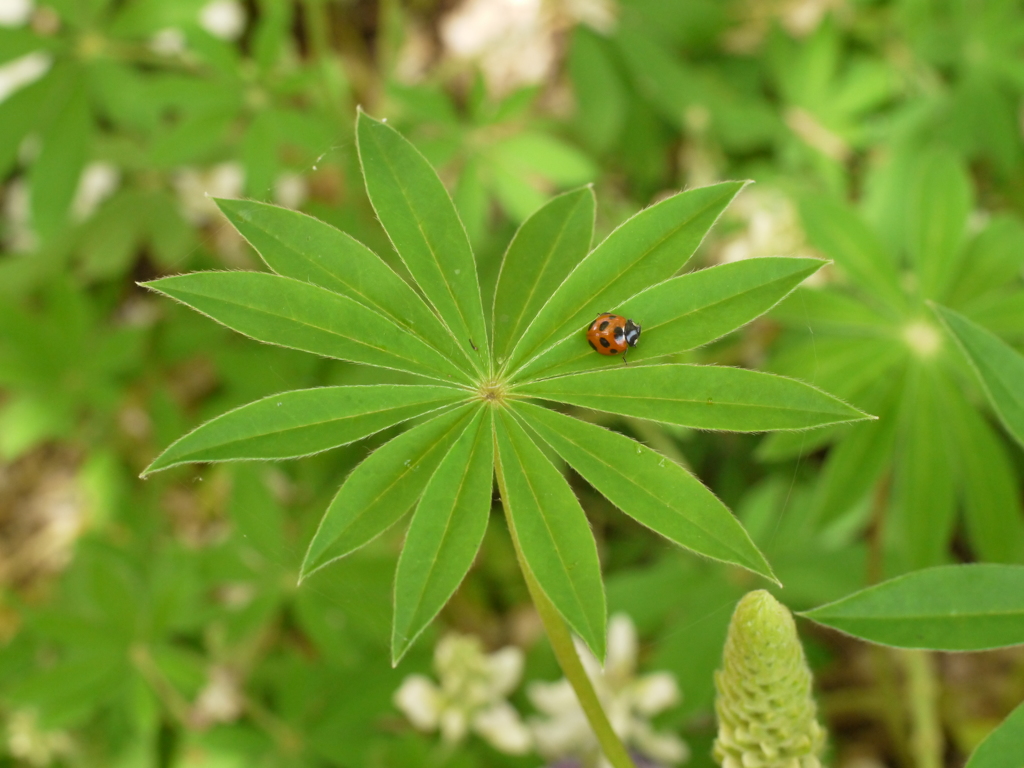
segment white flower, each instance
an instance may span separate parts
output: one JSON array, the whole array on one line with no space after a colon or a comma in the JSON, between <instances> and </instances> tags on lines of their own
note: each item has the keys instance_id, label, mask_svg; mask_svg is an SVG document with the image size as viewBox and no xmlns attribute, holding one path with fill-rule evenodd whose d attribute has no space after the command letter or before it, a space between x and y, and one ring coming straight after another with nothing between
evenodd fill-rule
<instances>
[{"instance_id":1,"label":"white flower","mask_svg":"<svg viewBox=\"0 0 1024 768\"><path fill-rule=\"evenodd\" d=\"M209 671L207 684L200 692L189 714L190 725L197 728L206 728L216 723L231 723L241 716L245 704L237 675L225 666L214 666Z\"/></svg>"},{"instance_id":2,"label":"white flower","mask_svg":"<svg viewBox=\"0 0 1024 768\"><path fill-rule=\"evenodd\" d=\"M564 9L571 22L579 22L591 27L596 31L606 35L613 32L617 23L617 7L614 0L563 0Z\"/></svg>"},{"instance_id":3,"label":"white flower","mask_svg":"<svg viewBox=\"0 0 1024 768\"><path fill-rule=\"evenodd\" d=\"M40 730L35 712L27 710L20 710L12 713L7 722L7 748L13 758L35 766L49 765L60 757L70 755L73 750L73 745L69 736L62 731L48 732Z\"/></svg>"},{"instance_id":4,"label":"white flower","mask_svg":"<svg viewBox=\"0 0 1024 768\"><path fill-rule=\"evenodd\" d=\"M636 673L638 642L635 626L626 614L616 614L609 622L606 665L604 669L585 646L577 640L577 648L584 666L613 728L628 748L663 764L679 764L689 756L686 744L675 734L655 731L648 721L650 717L678 703L680 695L675 679L669 672L659 672L638 677ZM553 683L533 683L528 690L529 699L546 718L534 718L531 723L538 750L547 759L572 757L587 761L600 760L601 767L608 765L601 756L598 743L568 681L563 679Z\"/></svg>"},{"instance_id":5,"label":"white flower","mask_svg":"<svg viewBox=\"0 0 1024 768\"><path fill-rule=\"evenodd\" d=\"M244 7L236 0L212 0L200 9L199 20L200 26L212 35L219 38L230 41L238 39L244 31L247 19Z\"/></svg>"},{"instance_id":6,"label":"white flower","mask_svg":"<svg viewBox=\"0 0 1024 768\"><path fill-rule=\"evenodd\" d=\"M540 83L551 75L557 61L559 35L580 21L602 32L609 32L614 28L617 13L614 0L465 0L442 19L440 28L441 40L448 54L455 58L477 61L491 91L499 95L525 85Z\"/></svg>"},{"instance_id":7,"label":"white flower","mask_svg":"<svg viewBox=\"0 0 1024 768\"><path fill-rule=\"evenodd\" d=\"M308 185L304 177L295 173L283 173L274 181L274 199L277 204L292 209L298 209L304 203L308 196Z\"/></svg>"},{"instance_id":8,"label":"white flower","mask_svg":"<svg viewBox=\"0 0 1024 768\"><path fill-rule=\"evenodd\" d=\"M5 247L12 252L25 252L33 250L38 245L38 239L30 225L31 205L29 189L25 180L21 178L16 178L9 183L4 191L3 202L3 216L5 223L6 234L4 240Z\"/></svg>"},{"instance_id":9,"label":"white flower","mask_svg":"<svg viewBox=\"0 0 1024 768\"><path fill-rule=\"evenodd\" d=\"M522 674L523 654L519 648L506 647L493 654L485 654L479 639L469 635L449 634L440 641L435 649L434 664L439 684L422 675L409 675L394 694L394 703L417 729L427 732L440 731L444 740L453 744L462 741L471 730L486 740L497 749L508 754L525 754L531 749L533 741L529 730L505 699L518 684Z\"/></svg>"},{"instance_id":10,"label":"white flower","mask_svg":"<svg viewBox=\"0 0 1024 768\"><path fill-rule=\"evenodd\" d=\"M184 33L181 29L174 27L169 27L158 31L150 38L149 47L153 52L163 56L175 56L180 55L185 52L187 41Z\"/></svg>"},{"instance_id":11,"label":"white flower","mask_svg":"<svg viewBox=\"0 0 1024 768\"><path fill-rule=\"evenodd\" d=\"M234 198L241 195L244 183L244 170L240 164L233 162L225 162L204 170L188 168L179 170L173 180L184 216L195 225L200 226L216 219L220 214L213 197Z\"/></svg>"},{"instance_id":12,"label":"white flower","mask_svg":"<svg viewBox=\"0 0 1024 768\"><path fill-rule=\"evenodd\" d=\"M777 22L794 38L804 38L814 33L828 13L842 14L845 10L846 0L744 0L737 4L739 23L726 33L723 40L724 48L732 53L747 54L755 52L762 44L773 25Z\"/></svg>"},{"instance_id":13,"label":"white flower","mask_svg":"<svg viewBox=\"0 0 1024 768\"><path fill-rule=\"evenodd\" d=\"M0 103L22 88L34 82L46 74L52 65L53 59L50 54L40 51L33 51L10 61L0 66Z\"/></svg>"},{"instance_id":14,"label":"white flower","mask_svg":"<svg viewBox=\"0 0 1024 768\"><path fill-rule=\"evenodd\" d=\"M441 21L441 38L448 52L456 58L477 60L492 92L502 94L522 86L542 82L554 65L556 52L554 39L549 31L540 0L466 0Z\"/></svg>"},{"instance_id":15,"label":"white flower","mask_svg":"<svg viewBox=\"0 0 1024 768\"><path fill-rule=\"evenodd\" d=\"M741 221L744 225L743 230L725 241L719 248L716 261L724 263L769 256L799 256L814 257L819 256L807 243L798 212L791 199L782 193L770 188L749 189L738 199L728 215L732 219ZM820 285L829 278L820 271L806 281L806 285Z\"/></svg>"},{"instance_id":16,"label":"white flower","mask_svg":"<svg viewBox=\"0 0 1024 768\"><path fill-rule=\"evenodd\" d=\"M117 167L110 163L102 162L92 162L83 169L71 208L72 217L77 221L83 221L91 216L102 202L115 192L120 183L120 173Z\"/></svg>"},{"instance_id":17,"label":"white flower","mask_svg":"<svg viewBox=\"0 0 1024 768\"><path fill-rule=\"evenodd\" d=\"M0 27L18 27L26 24L30 18L34 9L34 4L33 0L0 0Z\"/></svg>"}]
</instances>

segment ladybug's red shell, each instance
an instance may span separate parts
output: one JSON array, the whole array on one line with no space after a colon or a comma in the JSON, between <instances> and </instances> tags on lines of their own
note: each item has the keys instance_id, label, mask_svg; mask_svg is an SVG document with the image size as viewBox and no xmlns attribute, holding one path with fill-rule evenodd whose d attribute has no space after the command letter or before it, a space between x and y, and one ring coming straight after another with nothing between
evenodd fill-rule
<instances>
[{"instance_id":1,"label":"ladybug's red shell","mask_svg":"<svg viewBox=\"0 0 1024 768\"><path fill-rule=\"evenodd\" d=\"M635 346L641 331L640 325L636 324L631 320L611 313L601 313L589 327L587 333L587 339L591 347L596 351L605 355L613 355L625 353L629 347Z\"/></svg>"}]
</instances>

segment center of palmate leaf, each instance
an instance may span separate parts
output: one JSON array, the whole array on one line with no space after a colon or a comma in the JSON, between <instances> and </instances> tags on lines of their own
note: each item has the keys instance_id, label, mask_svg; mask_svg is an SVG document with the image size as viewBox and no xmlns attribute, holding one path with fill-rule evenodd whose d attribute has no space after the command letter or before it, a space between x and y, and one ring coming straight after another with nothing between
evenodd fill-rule
<instances>
[{"instance_id":1,"label":"center of palmate leaf","mask_svg":"<svg viewBox=\"0 0 1024 768\"><path fill-rule=\"evenodd\" d=\"M477 392L480 399L493 404L500 404L504 402L506 391L506 385L503 380L495 379L480 383Z\"/></svg>"},{"instance_id":2,"label":"center of palmate leaf","mask_svg":"<svg viewBox=\"0 0 1024 768\"><path fill-rule=\"evenodd\" d=\"M918 320L910 323L904 327L902 335L905 342L916 356L923 359L932 357L940 348L942 344L942 336L938 328L924 320Z\"/></svg>"}]
</instances>

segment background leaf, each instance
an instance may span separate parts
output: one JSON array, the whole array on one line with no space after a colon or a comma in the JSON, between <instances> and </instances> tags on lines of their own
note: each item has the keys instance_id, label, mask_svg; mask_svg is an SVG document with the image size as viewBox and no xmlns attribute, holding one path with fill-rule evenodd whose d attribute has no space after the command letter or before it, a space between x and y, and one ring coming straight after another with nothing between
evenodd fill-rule
<instances>
[{"instance_id":1,"label":"background leaf","mask_svg":"<svg viewBox=\"0 0 1024 768\"><path fill-rule=\"evenodd\" d=\"M1024 358L992 333L982 328L953 310L934 304L934 309L972 364L993 407L1008 431L1024 447Z\"/></svg>"},{"instance_id":2,"label":"background leaf","mask_svg":"<svg viewBox=\"0 0 1024 768\"><path fill-rule=\"evenodd\" d=\"M901 439L897 441L893 491L895 508L894 525L901 549L908 559L908 566L918 568L940 564L945 558L946 546L955 523L955 481L954 463L946 425L936 420L936 414L948 412L946 386L938 371L926 364L914 364L910 369L901 407Z\"/></svg>"},{"instance_id":3,"label":"background leaf","mask_svg":"<svg viewBox=\"0 0 1024 768\"><path fill-rule=\"evenodd\" d=\"M990 562L1017 563L1024 561L1024 514L1011 456L996 432L959 391L952 389L945 398L944 423L952 446L970 446L967 450L956 451L954 465L963 505L965 529L973 551L983 560Z\"/></svg>"},{"instance_id":4,"label":"background leaf","mask_svg":"<svg viewBox=\"0 0 1024 768\"><path fill-rule=\"evenodd\" d=\"M973 205L970 182L961 164L953 153L946 150L936 150L922 157L915 179L916 183L911 193L909 206L910 228L909 250L919 276L921 293L924 297L942 301L959 267L957 260L965 235L968 216Z\"/></svg>"},{"instance_id":5,"label":"background leaf","mask_svg":"<svg viewBox=\"0 0 1024 768\"><path fill-rule=\"evenodd\" d=\"M885 249L882 243L859 216L846 206L819 195L807 196L801 199L801 216L809 240L824 255L835 260L838 267L851 276L873 302L890 311L905 307L906 299L899 285L895 260Z\"/></svg>"},{"instance_id":6,"label":"background leaf","mask_svg":"<svg viewBox=\"0 0 1024 768\"><path fill-rule=\"evenodd\" d=\"M975 750L967 761L965 768L1019 768L1021 763L1020 746L1024 741L1024 705L1019 705Z\"/></svg>"},{"instance_id":7,"label":"background leaf","mask_svg":"<svg viewBox=\"0 0 1024 768\"><path fill-rule=\"evenodd\" d=\"M897 647L946 651L977 651L1024 643L1024 566L974 564L934 567L913 572L868 588L837 601L800 614L818 623L868 641Z\"/></svg>"}]
</instances>

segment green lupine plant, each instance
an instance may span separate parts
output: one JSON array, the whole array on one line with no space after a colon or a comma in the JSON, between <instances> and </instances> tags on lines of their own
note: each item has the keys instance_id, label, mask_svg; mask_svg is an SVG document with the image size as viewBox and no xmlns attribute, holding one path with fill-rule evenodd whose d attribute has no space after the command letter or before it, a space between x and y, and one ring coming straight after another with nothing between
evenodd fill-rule
<instances>
[{"instance_id":1,"label":"green lupine plant","mask_svg":"<svg viewBox=\"0 0 1024 768\"><path fill-rule=\"evenodd\" d=\"M841 279L823 289L801 290L774 315L793 330L771 365L778 372L803 378L880 415L878 422L798 436L772 435L759 449L765 459L782 459L836 442L821 471L815 503L821 524L833 522L872 493L891 551L900 554L899 570L944 562L961 507L967 540L978 558L1000 562L1019 562L1024 555L1024 526L1019 483L1006 442L977 404L982 398L956 345L949 342L928 303L949 306L991 334L1013 341L1020 339L1024 288L1019 274L1024 260L1024 225L1011 215L995 215L975 233L968 225L973 206L971 181L953 154L936 149L915 160L918 173L906 201L907 215L901 231L883 239L882 227L874 227L849 207L820 196L804 198L800 209L810 242L834 261Z\"/></svg>"},{"instance_id":2,"label":"green lupine plant","mask_svg":"<svg viewBox=\"0 0 1024 768\"><path fill-rule=\"evenodd\" d=\"M599 657L605 657L606 605L597 550L586 517L567 481L541 450L544 443L622 511L682 547L773 579L771 568L730 512L695 476L637 441L535 404L545 400L677 425L748 432L803 429L867 418L863 413L806 383L749 370L673 363L670 356L713 340L765 312L822 265L814 259L775 258L732 264L675 277L743 183L729 182L679 193L637 214L591 250L595 201L589 187L559 195L526 220L510 244L497 283L490 324L484 311L473 252L448 193L424 157L391 127L360 113L355 134L369 198L415 286L402 279L366 247L334 228L298 213L251 201L219 201L224 212L273 272L206 272L161 278L145 285L257 340L332 358L405 372L423 380L418 384L329 387L281 393L228 412L180 438L153 462L146 473L189 462L300 457L340 446L414 418L418 423L374 452L344 480L311 542L301 569L301 579L366 544L413 510L395 578L392 658L396 664L451 596L471 566L487 526L495 475L520 566L564 671L614 766L629 765L574 651L569 628ZM588 346L583 330L598 313L612 309L642 322L645 336L628 361L597 355Z\"/></svg>"},{"instance_id":3,"label":"green lupine plant","mask_svg":"<svg viewBox=\"0 0 1024 768\"><path fill-rule=\"evenodd\" d=\"M760 590L749 593L740 600L731 619L723 655L722 668L715 673L716 700L715 707L719 725L713 755L722 768L820 768L820 754L824 746L825 732L817 720L816 707L812 694L813 677L807 664L791 612L766 591Z\"/></svg>"}]
</instances>

